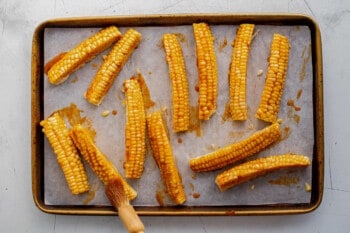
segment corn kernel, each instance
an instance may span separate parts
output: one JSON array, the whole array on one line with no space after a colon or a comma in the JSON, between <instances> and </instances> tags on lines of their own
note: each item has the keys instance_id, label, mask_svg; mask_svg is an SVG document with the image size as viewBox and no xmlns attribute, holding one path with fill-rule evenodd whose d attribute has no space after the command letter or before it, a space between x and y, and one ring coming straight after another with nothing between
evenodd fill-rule
<instances>
[{"instance_id":1,"label":"corn kernel","mask_svg":"<svg viewBox=\"0 0 350 233\"><path fill-rule=\"evenodd\" d=\"M110 113L110 111L106 110L107 111L104 111L100 114L104 117L107 117Z\"/></svg>"},{"instance_id":2,"label":"corn kernel","mask_svg":"<svg viewBox=\"0 0 350 233\"><path fill-rule=\"evenodd\" d=\"M145 157L146 149L145 141L146 135L146 121L145 108L142 94L138 80L132 78L124 81L124 85L126 100L126 118L127 118L125 130L126 161L124 165L125 169L126 178L140 178L143 172L144 168Z\"/></svg>"}]
</instances>

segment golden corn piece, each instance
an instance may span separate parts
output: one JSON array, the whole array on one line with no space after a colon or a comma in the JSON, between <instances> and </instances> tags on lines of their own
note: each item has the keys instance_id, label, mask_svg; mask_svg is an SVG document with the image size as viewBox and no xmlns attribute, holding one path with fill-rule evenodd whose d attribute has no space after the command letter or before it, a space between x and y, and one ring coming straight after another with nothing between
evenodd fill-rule
<instances>
[{"instance_id":1,"label":"golden corn piece","mask_svg":"<svg viewBox=\"0 0 350 233\"><path fill-rule=\"evenodd\" d=\"M188 130L189 124L189 110L190 112L189 102L188 83L187 78L186 69L181 47L175 34L163 34L163 44L166 55L166 60L168 64L169 68L169 73L171 81L172 87L172 112L173 128L175 132L179 132Z\"/></svg>"},{"instance_id":2,"label":"golden corn piece","mask_svg":"<svg viewBox=\"0 0 350 233\"><path fill-rule=\"evenodd\" d=\"M122 36L117 27L111 26L100 31L91 37L85 40L68 52L58 61L51 67L47 73L50 84L59 84L65 81L69 76L73 72L95 57L99 53L103 52L105 50L109 47Z\"/></svg>"},{"instance_id":3,"label":"golden corn piece","mask_svg":"<svg viewBox=\"0 0 350 233\"><path fill-rule=\"evenodd\" d=\"M132 78L124 81L124 87L126 98L126 123L125 134L126 156L126 161L124 165L125 170L126 178L140 178L143 172L144 168L145 157L146 147L145 143L146 135L146 121L145 108L142 94L140 86L137 80Z\"/></svg>"},{"instance_id":4,"label":"golden corn piece","mask_svg":"<svg viewBox=\"0 0 350 233\"><path fill-rule=\"evenodd\" d=\"M95 105L99 105L111 87L115 79L135 49L141 41L142 37L140 33L133 29L128 29L125 33L122 38L116 44L109 53L105 60L104 60L95 76L90 85L85 93L85 98L91 103Z\"/></svg>"},{"instance_id":5,"label":"golden corn piece","mask_svg":"<svg viewBox=\"0 0 350 233\"><path fill-rule=\"evenodd\" d=\"M278 155L261 158L246 162L221 173L217 176L215 181L221 191L227 190L232 187L257 177L277 170L284 169L305 167L309 166L310 162L309 158L303 155L289 154L285 154L283 155Z\"/></svg>"},{"instance_id":6,"label":"golden corn piece","mask_svg":"<svg viewBox=\"0 0 350 233\"><path fill-rule=\"evenodd\" d=\"M224 147L205 155L190 159L190 167L193 171L198 172L203 172L215 170L222 168L228 165L244 159L249 157L262 150L274 142L281 137L280 123L277 122L253 134L247 138L243 140Z\"/></svg>"},{"instance_id":7,"label":"golden corn piece","mask_svg":"<svg viewBox=\"0 0 350 233\"><path fill-rule=\"evenodd\" d=\"M216 113L216 101L218 93L218 75L216 58L214 46L214 38L212 34L209 26L205 23L194 23L193 26L196 45L197 64L198 70L198 82L199 96L198 100L199 114L199 119L208 120L212 114Z\"/></svg>"},{"instance_id":8,"label":"golden corn piece","mask_svg":"<svg viewBox=\"0 0 350 233\"><path fill-rule=\"evenodd\" d=\"M241 24L237 30L236 37L234 41L234 48L232 56L229 75L230 91L230 109L231 115L233 120L247 120L246 91L246 87L247 69L250 46L252 38L252 34L254 30L254 24Z\"/></svg>"},{"instance_id":9,"label":"golden corn piece","mask_svg":"<svg viewBox=\"0 0 350 233\"><path fill-rule=\"evenodd\" d=\"M167 192L177 205L183 204L186 200L186 195L182 184L182 180L176 165L174 156L173 155L171 145L168 137L166 131L163 121L161 111L155 112L147 116L147 120L148 132L151 145L153 151L153 155L157 163L159 168L166 187Z\"/></svg>"},{"instance_id":10,"label":"golden corn piece","mask_svg":"<svg viewBox=\"0 0 350 233\"><path fill-rule=\"evenodd\" d=\"M111 161L109 161L105 154L102 153L95 144L93 137L90 131L79 124L75 124L69 131L69 135L85 160L87 161L93 171L106 186L109 182L109 181L119 176L123 181L125 192L130 200L133 200L137 195L136 191L123 179Z\"/></svg>"},{"instance_id":11,"label":"golden corn piece","mask_svg":"<svg viewBox=\"0 0 350 233\"><path fill-rule=\"evenodd\" d=\"M288 64L289 50L290 46L289 45L288 38L283 36L279 34L274 34L270 52L269 63L266 80L261 99L259 107L255 115L257 118L269 122L276 122L278 114L286 76Z\"/></svg>"},{"instance_id":12,"label":"golden corn piece","mask_svg":"<svg viewBox=\"0 0 350 233\"><path fill-rule=\"evenodd\" d=\"M72 194L79 194L85 192L89 190L89 186L88 179L83 163L80 158L78 152L75 147L73 142L69 136L67 128L63 118L56 112L46 119L40 122L40 124L43 128L42 130L45 134L53 150L57 157L57 160L64 174L70 190Z\"/></svg>"}]
</instances>

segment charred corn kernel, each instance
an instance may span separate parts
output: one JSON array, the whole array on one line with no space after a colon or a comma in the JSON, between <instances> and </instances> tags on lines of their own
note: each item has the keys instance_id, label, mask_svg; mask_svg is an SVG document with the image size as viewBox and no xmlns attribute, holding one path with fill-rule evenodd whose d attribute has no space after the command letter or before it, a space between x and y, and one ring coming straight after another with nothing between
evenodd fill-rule
<instances>
[{"instance_id":1,"label":"charred corn kernel","mask_svg":"<svg viewBox=\"0 0 350 233\"><path fill-rule=\"evenodd\" d=\"M140 33L133 29L128 29L125 33L122 38L116 44L112 49L104 60L95 76L90 85L85 93L85 98L91 103L95 105L99 105L102 101L105 96L108 92L114 81L131 55L132 53L139 44L142 38Z\"/></svg>"},{"instance_id":2,"label":"charred corn kernel","mask_svg":"<svg viewBox=\"0 0 350 233\"><path fill-rule=\"evenodd\" d=\"M273 39L271 46L270 53L268 70L267 71L267 75L259 107L255 115L259 119L269 122L273 122L277 120L282 95L287 71L289 52L289 45L288 38L283 36L279 34L274 34Z\"/></svg>"},{"instance_id":3,"label":"charred corn kernel","mask_svg":"<svg viewBox=\"0 0 350 233\"><path fill-rule=\"evenodd\" d=\"M169 68L169 73L171 81L172 87L172 112L173 128L175 132L179 132L188 130L189 124L189 101L188 84L185 64L183 56L181 47L175 34L163 34L163 44L166 55L166 60L168 64Z\"/></svg>"},{"instance_id":4,"label":"charred corn kernel","mask_svg":"<svg viewBox=\"0 0 350 233\"><path fill-rule=\"evenodd\" d=\"M111 26L102 30L91 37L85 40L68 52L57 62L50 68L48 72L48 76L50 83L55 84L59 84L65 81L69 76L73 72L95 57L97 54L102 52L112 45L111 44L118 40L122 35L119 31L117 27Z\"/></svg>"},{"instance_id":5,"label":"charred corn kernel","mask_svg":"<svg viewBox=\"0 0 350 233\"><path fill-rule=\"evenodd\" d=\"M53 150L57 157L57 160L64 174L71 192L73 194L79 194L85 192L89 190L89 185L87 175L84 166L74 145L73 142L69 136L67 128L63 118L56 112L46 119L40 122L40 124L43 128L42 130L45 134Z\"/></svg>"},{"instance_id":6,"label":"charred corn kernel","mask_svg":"<svg viewBox=\"0 0 350 233\"><path fill-rule=\"evenodd\" d=\"M125 170L126 178L140 178L142 174L144 169L145 156L146 148L145 150L146 126L146 121L145 108L142 94L140 86L137 80L132 78L124 81L124 87L126 98L126 120L125 135L126 157L126 161L124 165Z\"/></svg>"},{"instance_id":7,"label":"charred corn kernel","mask_svg":"<svg viewBox=\"0 0 350 233\"><path fill-rule=\"evenodd\" d=\"M250 46L252 38L252 34L254 30L254 24L241 24L237 30L236 37L234 41L234 48L232 56L229 75L230 91L230 109L231 115L233 120L247 120L246 91L246 87L247 69Z\"/></svg>"},{"instance_id":8,"label":"charred corn kernel","mask_svg":"<svg viewBox=\"0 0 350 233\"><path fill-rule=\"evenodd\" d=\"M195 158L190 159L190 167L193 171L198 172L202 172L216 170L238 161L246 158L262 150L274 142L281 137L281 131L279 122L277 122L253 134L247 138L243 140L238 142L221 148L215 151L205 155Z\"/></svg>"},{"instance_id":9,"label":"charred corn kernel","mask_svg":"<svg viewBox=\"0 0 350 233\"><path fill-rule=\"evenodd\" d=\"M286 154L280 155L270 156L249 161L234 167L222 173L217 176L215 181L221 191L226 190L234 186L242 183L252 179L270 172L278 170L299 167L306 167L310 165L310 161L309 158L303 155Z\"/></svg>"},{"instance_id":10,"label":"charred corn kernel","mask_svg":"<svg viewBox=\"0 0 350 233\"><path fill-rule=\"evenodd\" d=\"M196 45L197 64L198 70L198 82L199 96L198 100L199 114L199 119L208 120L212 114L216 113L216 101L218 93L218 75L216 58L214 46L214 38L212 34L209 26L205 23L194 23L193 26Z\"/></svg>"},{"instance_id":11,"label":"charred corn kernel","mask_svg":"<svg viewBox=\"0 0 350 233\"><path fill-rule=\"evenodd\" d=\"M130 200L133 200L137 195L136 191L123 179L115 167L112 163L99 149L95 144L93 137L90 131L79 124L75 124L69 131L69 135L85 160L86 160L93 171L106 186L110 180L115 178L120 177L123 181L125 192Z\"/></svg>"},{"instance_id":12,"label":"charred corn kernel","mask_svg":"<svg viewBox=\"0 0 350 233\"><path fill-rule=\"evenodd\" d=\"M186 201L186 197L182 183L181 177L177 168L174 156L173 155L171 145L168 137L166 131L163 121L161 111L155 112L147 116L147 120L148 132L151 145L153 151L153 155L157 163L159 168L166 187L167 192L176 204L182 204Z\"/></svg>"}]
</instances>

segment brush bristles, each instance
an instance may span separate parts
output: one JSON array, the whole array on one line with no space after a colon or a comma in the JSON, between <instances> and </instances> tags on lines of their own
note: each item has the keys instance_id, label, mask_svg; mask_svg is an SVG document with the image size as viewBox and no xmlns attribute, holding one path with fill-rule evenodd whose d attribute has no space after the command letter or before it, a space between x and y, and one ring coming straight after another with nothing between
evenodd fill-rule
<instances>
[{"instance_id":1,"label":"brush bristles","mask_svg":"<svg viewBox=\"0 0 350 233\"><path fill-rule=\"evenodd\" d=\"M118 208L123 205L129 203L129 201L125 192L124 189L123 183L121 179L116 178L111 180L110 181L106 186L105 189L105 193L108 198L113 206L116 208Z\"/></svg>"}]
</instances>

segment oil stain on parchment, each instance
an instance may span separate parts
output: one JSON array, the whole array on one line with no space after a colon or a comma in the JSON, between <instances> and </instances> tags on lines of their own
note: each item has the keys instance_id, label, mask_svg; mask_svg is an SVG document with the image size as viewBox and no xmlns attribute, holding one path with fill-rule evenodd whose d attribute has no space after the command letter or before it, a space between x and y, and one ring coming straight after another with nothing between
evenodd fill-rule
<instances>
[{"instance_id":1,"label":"oil stain on parchment","mask_svg":"<svg viewBox=\"0 0 350 233\"><path fill-rule=\"evenodd\" d=\"M190 109L190 117L189 132L191 132L195 131L197 137L201 137L202 136L201 127L201 123L199 119L198 118L198 106L191 106Z\"/></svg>"},{"instance_id":2,"label":"oil stain on parchment","mask_svg":"<svg viewBox=\"0 0 350 233\"><path fill-rule=\"evenodd\" d=\"M304 78L305 80L306 72L306 67L311 57L311 44L309 44L307 48L306 46L303 51L301 56L304 60L303 61L302 67L299 77L300 82L303 82ZM307 53L307 54L304 53L308 52Z\"/></svg>"},{"instance_id":3,"label":"oil stain on parchment","mask_svg":"<svg viewBox=\"0 0 350 233\"><path fill-rule=\"evenodd\" d=\"M284 176L280 176L279 178L273 180L269 180L268 182L273 185L284 185L289 187L294 184L298 184L300 181L301 180L297 177Z\"/></svg>"}]
</instances>

